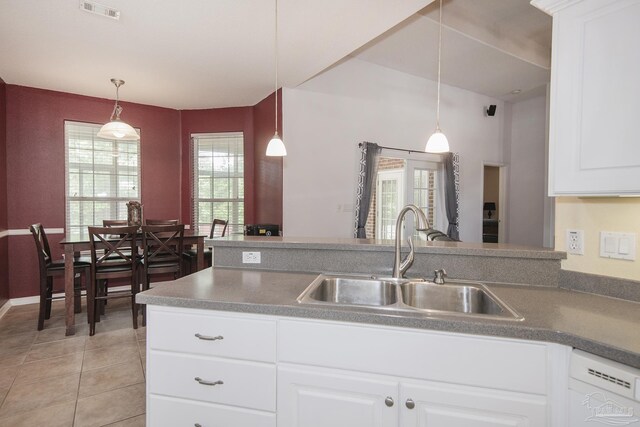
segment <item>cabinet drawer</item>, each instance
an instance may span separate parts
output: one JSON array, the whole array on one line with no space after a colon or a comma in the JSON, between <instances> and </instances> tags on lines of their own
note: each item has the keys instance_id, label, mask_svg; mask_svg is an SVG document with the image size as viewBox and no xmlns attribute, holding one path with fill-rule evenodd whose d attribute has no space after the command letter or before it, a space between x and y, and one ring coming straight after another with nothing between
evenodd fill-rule
<instances>
[{"instance_id":1,"label":"cabinet drawer","mask_svg":"<svg viewBox=\"0 0 640 427\"><path fill-rule=\"evenodd\" d=\"M165 311L149 306L149 315L148 344L150 349L154 349L187 353L225 357L266 362L275 362L276 346L276 326L275 321L256 319L249 319L238 317L213 315L195 310L182 310L181 312Z\"/></svg>"},{"instance_id":2,"label":"cabinet drawer","mask_svg":"<svg viewBox=\"0 0 640 427\"><path fill-rule=\"evenodd\" d=\"M192 426L199 425L203 427L230 426L275 427L276 423L275 414L228 406L224 406L154 395L150 395L148 402L148 417L147 421L149 426L158 427Z\"/></svg>"},{"instance_id":3,"label":"cabinet drawer","mask_svg":"<svg viewBox=\"0 0 640 427\"><path fill-rule=\"evenodd\" d=\"M276 370L275 365L261 363L236 361L228 359L216 359L207 357L187 355L151 350L148 356L148 383L149 393L244 407L268 411L275 411L276 402L275 398L276 390ZM196 378L210 383L223 382L213 385L203 385Z\"/></svg>"},{"instance_id":4,"label":"cabinet drawer","mask_svg":"<svg viewBox=\"0 0 640 427\"><path fill-rule=\"evenodd\" d=\"M351 324L309 322L303 321L281 320L278 327L278 356L280 361L391 375L403 377L472 385L484 387L543 394L547 392L547 346L541 343L512 341L504 339L383 327L370 327Z\"/></svg>"}]
</instances>

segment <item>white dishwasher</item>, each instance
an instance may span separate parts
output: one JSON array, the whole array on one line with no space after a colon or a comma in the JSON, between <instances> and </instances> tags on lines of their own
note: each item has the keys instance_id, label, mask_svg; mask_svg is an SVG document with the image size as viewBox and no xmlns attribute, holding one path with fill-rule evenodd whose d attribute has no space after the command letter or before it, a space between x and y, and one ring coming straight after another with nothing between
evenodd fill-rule
<instances>
[{"instance_id":1,"label":"white dishwasher","mask_svg":"<svg viewBox=\"0 0 640 427\"><path fill-rule=\"evenodd\" d=\"M573 350L570 363L569 394L569 415L571 427L606 425L615 426L640 426L640 370L600 357L578 350Z\"/></svg>"}]
</instances>

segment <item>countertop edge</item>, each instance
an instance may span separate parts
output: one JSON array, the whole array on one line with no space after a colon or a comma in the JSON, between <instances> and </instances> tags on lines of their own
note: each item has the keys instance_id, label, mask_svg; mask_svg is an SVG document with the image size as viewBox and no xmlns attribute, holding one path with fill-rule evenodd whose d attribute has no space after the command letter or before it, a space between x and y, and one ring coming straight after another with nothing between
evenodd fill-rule
<instances>
[{"instance_id":1,"label":"countertop edge","mask_svg":"<svg viewBox=\"0 0 640 427\"><path fill-rule=\"evenodd\" d=\"M563 331L525 325L516 320L500 320L489 322L480 322L455 316L439 317L409 317L359 311L351 309L337 309L286 305L243 303L193 299L143 294L138 294L135 302L152 305L266 315L281 317L337 321L361 324L388 326L496 337L519 339L553 343L570 346L635 368L640 369L640 354L591 339Z\"/></svg>"}]
</instances>

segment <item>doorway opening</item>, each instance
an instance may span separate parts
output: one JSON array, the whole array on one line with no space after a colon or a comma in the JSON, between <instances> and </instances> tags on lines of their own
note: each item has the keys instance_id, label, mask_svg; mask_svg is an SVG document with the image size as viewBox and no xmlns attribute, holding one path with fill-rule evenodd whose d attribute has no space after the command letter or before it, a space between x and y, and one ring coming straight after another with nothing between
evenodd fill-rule
<instances>
[{"instance_id":1,"label":"doorway opening","mask_svg":"<svg viewBox=\"0 0 640 427\"><path fill-rule=\"evenodd\" d=\"M506 241L506 167L499 165L489 165L485 164L483 168L483 194L482 217L482 243L498 243Z\"/></svg>"}]
</instances>

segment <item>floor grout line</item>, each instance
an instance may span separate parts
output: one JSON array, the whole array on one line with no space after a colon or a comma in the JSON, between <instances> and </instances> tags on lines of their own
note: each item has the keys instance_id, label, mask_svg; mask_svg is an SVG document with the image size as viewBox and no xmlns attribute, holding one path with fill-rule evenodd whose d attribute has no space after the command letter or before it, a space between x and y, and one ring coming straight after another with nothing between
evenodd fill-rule
<instances>
[{"instance_id":1,"label":"floor grout line","mask_svg":"<svg viewBox=\"0 0 640 427\"><path fill-rule=\"evenodd\" d=\"M58 328L62 331L62 327L57 326L49 329L43 329L43 331L37 331L30 340L29 344L21 354L23 358L19 364L14 366L17 371L10 384L5 395L0 402L0 409L4 406L10 393L16 384L19 372L28 364L33 363L43 362L47 360L62 357L68 357L82 352L82 359L80 363L80 368L78 372L77 387L75 395L75 401L70 399L66 404L74 403L72 424L70 425L75 426L78 413L80 396L80 389L85 372L84 368L87 351L93 351L103 349L107 349L120 344L117 339L115 344L107 344L88 349L89 341L89 336L79 335L77 337L85 337L84 345L80 347L82 350L70 353L57 355L27 362L27 357L34 348L34 346L63 342L70 338L64 337L44 342L37 342L42 332ZM136 346L136 353L138 357L135 360L142 371L142 378L140 382L119 387L112 389L87 397L92 398L103 393L108 393L142 384L146 384L146 373L143 363L143 350L140 341L145 340L146 336L139 336L136 330L133 329L131 325L121 327L117 325L113 325L118 329L106 330L99 335L119 332L128 329L132 329L134 340L129 342ZM9 413L2 417L4 419L19 414L25 414L33 409L42 409L61 405L61 401L41 407L36 407ZM144 415L144 413L131 416L105 424L108 425L125 421ZM104 320L117 320L125 315L119 316L120 307L116 307L113 317L109 319L105 318ZM20 334L28 334L31 330L24 330L4 335L4 337ZM61 374L43 378L47 380L58 377L62 377L73 374ZM23 384L30 384L35 383L43 379L41 378L36 378ZM24 311L37 317L38 311ZM47 338L54 338L56 333L51 333ZM0 319L0 326L4 323L5 318ZM128 312L128 307L124 309ZM126 341L121 344L129 343ZM104 367L115 365L111 364ZM3 340L0 336L0 342Z\"/></svg>"}]
</instances>

